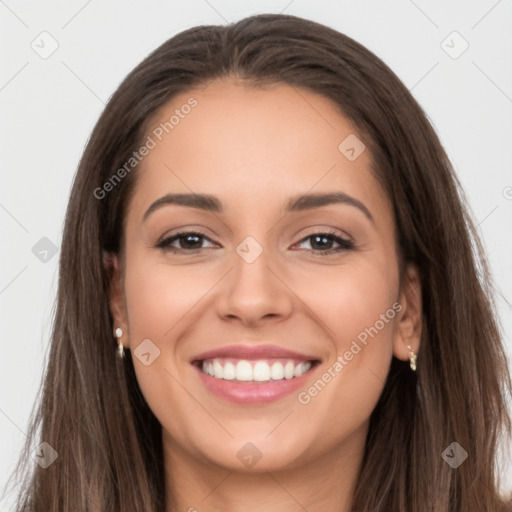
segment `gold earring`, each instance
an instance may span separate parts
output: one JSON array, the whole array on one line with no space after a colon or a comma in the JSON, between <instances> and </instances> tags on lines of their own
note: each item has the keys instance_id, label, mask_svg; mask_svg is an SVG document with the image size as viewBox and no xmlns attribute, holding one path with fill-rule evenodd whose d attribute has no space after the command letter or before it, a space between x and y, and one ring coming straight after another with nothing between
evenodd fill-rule
<instances>
[{"instance_id":1,"label":"gold earring","mask_svg":"<svg viewBox=\"0 0 512 512\"><path fill-rule=\"evenodd\" d=\"M416 362L417 356L414 351L410 345L409 345L406 347L410 349L409 356L410 366L413 371L416 371Z\"/></svg>"},{"instance_id":2,"label":"gold earring","mask_svg":"<svg viewBox=\"0 0 512 512\"><path fill-rule=\"evenodd\" d=\"M118 346L118 350L117 352L119 357L122 358L124 357L124 349L122 341L119 341ZM120 340L123 334L123 332L121 328L117 328L115 331L115 337Z\"/></svg>"}]
</instances>

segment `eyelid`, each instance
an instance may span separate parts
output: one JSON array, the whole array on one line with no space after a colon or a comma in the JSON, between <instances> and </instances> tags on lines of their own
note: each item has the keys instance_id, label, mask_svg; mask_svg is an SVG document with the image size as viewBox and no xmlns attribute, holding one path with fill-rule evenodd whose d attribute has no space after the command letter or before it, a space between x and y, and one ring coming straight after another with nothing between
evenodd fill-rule
<instances>
[{"instance_id":1,"label":"eyelid","mask_svg":"<svg viewBox=\"0 0 512 512\"><path fill-rule=\"evenodd\" d=\"M338 228L334 228L330 227L324 228L313 227L309 233L309 231L299 240L301 241L305 238L311 236L315 234L327 234L331 235L336 236L343 239L348 242L354 243L354 239L347 233L343 231Z\"/></svg>"},{"instance_id":2,"label":"eyelid","mask_svg":"<svg viewBox=\"0 0 512 512\"><path fill-rule=\"evenodd\" d=\"M294 246L303 243L314 236L326 235L327 237L332 239L339 247L332 249L321 250L305 249L308 253L321 256L339 254L345 251L355 250L356 246L353 238L345 234L340 234L338 230L334 230L331 228L327 229L315 229L301 238Z\"/></svg>"},{"instance_id":3,"label":"eyelid","mask_svg":"<svg viewBox=\"0 0 512 512\"><path fill-rule=\"evenodd\" d=\"M203 226L197 226L192 225L184 228L176 228L176 230L171 230L170 234L167 232L157 240L157 244L166 239L182 234L195 233L209 239L211 241L213 241L209 235L203 232L203 230L211 231L209 229ZM332 234L343 238L347 241L354 242L354 239L346 232L338 228L334 228L330 226L322 228L323 227L314 226L308 229L307 233L303 235L300 241L305 237L320 233L325 234ZM293 236L297 236L298 232Z\"/></svg>"},{"instance_id":4,"label":"eyelid","mask_svg":"<svg viewBox=\"0 0 512 512\"><path fill-rule=\"evenodd\" d=\"M333 240L339 247L332 249L321 250L305 249L306 252L316 256L317 255L322 256L338 254L345 251L354 250L356 247L353 238L349 235L336 228L326 228L312 227L309 232L303 235L292 247L305 242L310 238L316 235L325 235ZM189 249L185 249L174 247L170 245L180 238L180 236L189 235L195 235L200 238L216 244L211 238L200 230L190 227L186 227L167 235L161 237L154 247L166 252L178 254L187 254L192 255L209 248L204 247Z\"/></svg>"},{"instance_id":5,"label":"eyelid","mask_svg":"<svg viewBox=\"0 0 512 512\"><path fill-rule=\"evenodd\" d=\"M199 225L197 226L191 225L193 226L189 226L177 228L165 232L165 234L161 236L158 240L155 245L157 245L163 241L168 240L166 239L172 238L181 234L185 234L194 233L200 235L204 238L208 238L212 242L211 235L207 235L205 231L212 232L208 228Z\"/></svg>"},{"instance_id":6,"label":"eyelid","mask_svg":"<svg viewBox=\"0 0 512 512\"><path fill-rule=\"evenodd\" d=\"M201 238L213 243L216 244L211 238L200 230L195 229L191 228L184 228L186 229L181 229L170 234L162 236L156 243L153 247L160 248L166 250L169 246L169 250L172 250L169 241L173 242L177 240L182 236L187 235L196 235ZM203 248L187 250L175 248L178 251L183 250L181 251L192 253L192 252L205 249Z\"/></svg>"}]
</instances>

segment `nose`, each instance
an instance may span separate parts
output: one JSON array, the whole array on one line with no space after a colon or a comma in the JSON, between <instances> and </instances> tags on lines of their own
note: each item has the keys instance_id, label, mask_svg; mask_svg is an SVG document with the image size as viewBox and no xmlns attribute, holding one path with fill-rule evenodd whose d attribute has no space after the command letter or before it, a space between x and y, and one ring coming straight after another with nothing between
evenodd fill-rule
<instances>
[{"instance_id":1,"label":"nose","mask_svg":"<svg viewBox=\"0 0 512 512\"><path fill-rule=\"evenodd\" d=\"M219 293L217 304L217 313L224 320L232 321L236 320L248 327L255 327L261 324L278 323L290 316L293 306L293 291L287 286L286 272L267 256L267 251L263 251L255 260L250 263L237 255L233 258L234 266L225 278Z\"/></svg>"}]
</instances>

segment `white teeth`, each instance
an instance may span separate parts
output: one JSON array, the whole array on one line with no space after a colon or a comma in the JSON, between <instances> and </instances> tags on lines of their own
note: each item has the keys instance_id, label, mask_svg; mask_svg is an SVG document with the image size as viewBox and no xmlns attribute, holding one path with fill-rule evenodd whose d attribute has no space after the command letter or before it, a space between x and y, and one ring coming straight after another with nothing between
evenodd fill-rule
<instances>
[{"instance_id":1,"label":"white teeth","mask_svg":"<svg viewBox=\"0 0 512 512\"><path fill-rule=\"evenodd\" d=\"M218 360L214 360L213 364L214 370L214 374L215 378L222 378L223 376L223 369L221 365Z\"/></svg>"},{"instance_id":2,"label":"white teeth","mask_svg":"<svg viewBox=\"0 0 512 512\"><path fill-rule=\"evenodd\" d=\"M253 380L253 373L251 364L248 361L242 360L237 363L236 368L236 379L240 381L249 381Z\"/></svg>"},{"instance_id":3,"label":"white teeth","mask_svg":"<svg viewBox=\"0 0 512 512\"><path fill-rule=\"evenodd\" d=\"M277 362L272 365L271 370L271 378L274 380L280 380L284 378L284 370L283 365L279 362Z\"/></svg>"},{"instance_id":4,"label":"white teeth","mask_svg":"<svg viewBox=\"0 0 512 512\"><path fill-rule=\"evenodd\" d=\"M264 362L257 362L254 367L253 372L253 379L256 381L266 381L270 380L271 374L270 368L268 364Z\"/></svg>"},{"instance_id":5,"label":"white teeth","mask_svg":"<svg viewBox=\"0 0 512 512\"><path fill-rule=\"evenodd\" d=\"M288 380L299 377L308 371L311 367L311 362L304 362L296 363L292 361L287 361L285 365L278 360L270 365L267 361L253 361L254 365L248 360L240 360L234 364L233 362L214 359L202 362L202 371L208 375L218 379L231 380L264 382L287 379Z\"/></svg>"},{"instance_id":6,"label":"white teeth","mask_svg":"<svg viewBox=\"0 0 512 512\"><path fill-rule=\"evenodd\" d=\"M294 371L295 365L292 363L294 362L287 362L284 368L284 373L285 379L292 379L294 376Z\"/></svg>"},{"instance_id":7,"label":"white teeth","mask_svg":"<svg viewBox=\"0 0 512 512\"><path fill-rule=\"evenodd\" d=\"M298 365L297 365L294 370L294 377L298 377L300 376L307 371L305 368L306 363L302 363Z\"/></svg>"},{"instance_id":8,"label":"white teeth","mask_svg":"<svg viewBox=\"0 0 512 512\"><path fill-rule=\"evenodd\" d=\"M224 378L226 380L231 380L235 379L236 375L236 369L233 363L229 362L228 362L224 365L223 370L223 376L220 378Z\"/></svg>"}]
</instances>

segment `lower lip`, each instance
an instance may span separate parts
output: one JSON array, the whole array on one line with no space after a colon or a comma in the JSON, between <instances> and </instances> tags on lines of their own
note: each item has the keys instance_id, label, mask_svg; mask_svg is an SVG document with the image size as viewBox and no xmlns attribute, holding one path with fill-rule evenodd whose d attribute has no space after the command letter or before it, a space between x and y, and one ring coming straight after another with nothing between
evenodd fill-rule
<instances>
[{"instance_id":1,"label":"lower lip","mask_svg":"<svg viewBox=\"0 0 512 512\"><path fill-rule=\"evenodd\" d=\"M214 394L219 397L232 402L240 404L253 404L273 402L293 393L303 386L311 374L316 365L302 375L292 379L257 383L251 382L238 382L222 379L218 379L204 373L196 365L195 367L206 387Z\"/></svg>"}]
</instances>

